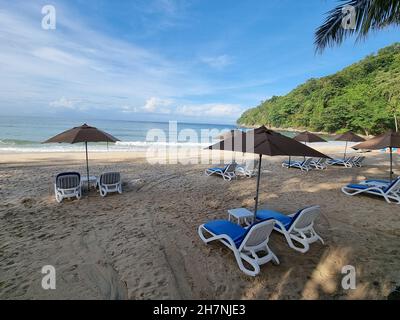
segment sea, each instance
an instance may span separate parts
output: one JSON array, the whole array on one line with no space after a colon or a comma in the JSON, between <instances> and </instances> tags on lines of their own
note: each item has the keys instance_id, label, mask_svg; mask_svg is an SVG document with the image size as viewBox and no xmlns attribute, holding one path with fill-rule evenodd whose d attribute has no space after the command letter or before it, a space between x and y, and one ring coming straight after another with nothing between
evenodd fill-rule
<instances>
[{"instance_id":1,"label":"sea","mask_svg":"<svg viewBox=\"0 0 400 320\"><path fill-rule=\"evenodd\" d=\"M90 152L137 151L144 151L149 147L158 147L174 146L191 148L195 147L204 148L213 143L219 141L218 136L223 133L238 128L233 124L218 124L171 122L157 122L114 120L94 120L86 121L88 125L94 126L112 135L120 140L116 143L89 143ZM22 116L0 116L0 153L25 152L67 152L82 151L84 147L82 143L73 144L43 143L47 139L70 128L82 125L80 121L69 119L46 117ZM281 131L288 136L293 137L296 133L288 131ZM324 138L330 139L330 136Z\"/></svg>"},{"instance_id":2,"label":"sea","mask_svg":"<svg viewBox=\"0 0 400 320\"><path fill-rule=\"evenodd\" d=\"M231 124L207 124L176 122L158 122L111 120L98 120L94 119L86 121L88 125L97 127L121 140L115 143L89 143L90 152L103 151L144 151L150 146L154 147L161 146L205 147L217 140L216 136L222 133L237 128ZM0 152L61 152L82 151L84 147L82 143L73 144L55 143L43 143L44 141L57 134L74 127L82 125L82 121L69 119L46 117L22 116L0 116Z\"/></svg>"}]
</instances>

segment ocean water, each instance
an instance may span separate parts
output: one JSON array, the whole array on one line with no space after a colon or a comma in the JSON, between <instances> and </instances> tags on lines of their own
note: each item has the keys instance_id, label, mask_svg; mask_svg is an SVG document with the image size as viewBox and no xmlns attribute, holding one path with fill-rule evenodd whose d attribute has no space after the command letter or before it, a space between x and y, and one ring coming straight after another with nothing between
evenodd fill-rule
<instances>
[{"instance_id":1,"label":"ocean water","mask_svg":"<svg viewBox=\"0 0 400 320\"><path fill-rule=\"evenodd\" d=\"M192 148L204 148L218 141L215 137L222 133L236 128L236 125L219 124L201 124L177 122L155 122L112 120L91 120L87 123L111 134L121 140L115 144L99 143L89 143L89 152L136 151L144 151L148 148L172 146ZM55 135L76 126L83 125L80 121L60 118L0 116L0 153L19 152L66 152L83 151L85 146L81 143L73 144L43 144L42 142ZM329 141L333 138L329 136L323 136L332 145L344 145L344 142ZM287 131L281 131L282 134L292 137L298 133ZM312 145L316 147L321 143L317 143Z\"/></svg>"},{"instance_id":2,"label":"ocean water","mask_svg":"<svg viewBox=\"0 0 400 320\"><path fill-rule=\"evenodd\" d=\"M200 147L205 147L216 141L215 136L222 132L231 130L237 127L233 125L223 125L207 124L152 122L109 120L91 120L87 123L113 135L121 141L114 144L100 143L89 143L89 151L144 151L150 146L154 147L161 146ZM84 123L75 120L55 118L29 117L20 117L0 116L0 152L61 152L82 151L84 147L83 143L72 144L57 144L59 143L43 144L42 142L55 135L76 126L82 125Z\"/></svg>"}]
</instances>

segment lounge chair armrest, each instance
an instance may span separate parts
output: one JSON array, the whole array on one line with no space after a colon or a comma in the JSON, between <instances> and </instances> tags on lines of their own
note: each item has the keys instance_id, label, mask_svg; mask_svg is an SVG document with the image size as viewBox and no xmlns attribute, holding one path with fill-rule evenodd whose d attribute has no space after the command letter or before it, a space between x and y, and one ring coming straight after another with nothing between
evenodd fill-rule
<instances>
[{"instance_id":1,"label":"lounge chair armrest","mask_svg":"<svg viewBox=\"0 0 400 320\"><path fill-rule=\"evenodd\" d=\"M226 234L221 234L217 235L211 232L206 228L205 229L204 225L200 225L199 228L199 234L202 240L205 242L217 240L226 240L229 244L231 246L234 248L236 248L236 246L234 242L231 237ZM201 230L203 230L207 232L211 237L212 238L205 238Z\"/></svg>"}]
</instances>

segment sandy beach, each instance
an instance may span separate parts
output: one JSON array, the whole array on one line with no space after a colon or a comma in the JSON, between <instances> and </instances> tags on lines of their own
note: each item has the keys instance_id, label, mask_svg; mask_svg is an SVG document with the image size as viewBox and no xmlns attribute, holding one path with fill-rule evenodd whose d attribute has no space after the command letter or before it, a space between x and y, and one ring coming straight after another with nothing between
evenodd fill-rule
<instances>
[{"instance_id":1,"label":"sandy beach","mask_svg":"<svg viewBox=\"0 0 400 320\"><path fill-rule=\"evenodd\" d=\"M385 299L400 283L400 207L375 198L362 196L348 197L339 190L345 184L369 178L388 178L388 156L377 152L366 153L365 167L347 169L340 167L330 167L325 171L313 171L306 173L293 169L289 170L281 167L282 157L264 157L260 199L262 206L290 214L305 206L317 204L321 206L321 216L317 222L316 229L326 242L313 244L309 252L301 254L290 249L281 235L273 233L270 240L270 246L280 259L281 265L265 264L257 277L248 277L240 271L230 250L217 243L206 245L198 238L197 227L208 220L227 218L227 209L242 207L253 209L256 179L241 178L228 183L218 177L207 177L203 173L208 166L203 164L152 165L147 162L144 153L90 153L91 174L98 174L104 171L120 171L123 179L123 195L114 194L102 199L95 191L79 200L65 201L59 205L54 199L53 182L57 173L68 170L85 172L84 154L78 153L17 153L0 155L0 299ZM45 265L54 265L57 273L57 290L43 290L41 286L41 268ZM341 286L341 270L344 265L353 265L357 272L357 289L344 291ZM336 152L340 155L340 150L320 150L324 152ZM396 156L395 174L399 173Z\"/></svg>"}]
</instances>

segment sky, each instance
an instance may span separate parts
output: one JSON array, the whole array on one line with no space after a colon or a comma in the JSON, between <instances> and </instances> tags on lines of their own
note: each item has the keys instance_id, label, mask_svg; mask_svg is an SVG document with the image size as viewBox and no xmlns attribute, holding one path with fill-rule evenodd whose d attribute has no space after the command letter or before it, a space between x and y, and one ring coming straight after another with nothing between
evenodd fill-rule
<instances>
[{"instance_id":1,"label":"sky","mask_svg":"<svg viewBox=\"0 0 400 320\"><path fill-rule=\"evenodd\" d=\"M25 115L122 120L159 121L177 120L204 123L234 123L242 112L273 96L286 94L308 79L332 74L372 53L399 40L399 28L392 28L370 35L365 41L357 42L349 38L343 45L326 50L323 54L316 54L313 43L315 29L323 22L326 12L338 3L332 0L217 0L130 0L12 1L0 0L0 115ZM55 8L55 29L42 28L42 21L46 15L41 9L50 4Z\"/></svg>"}]
</instances>

